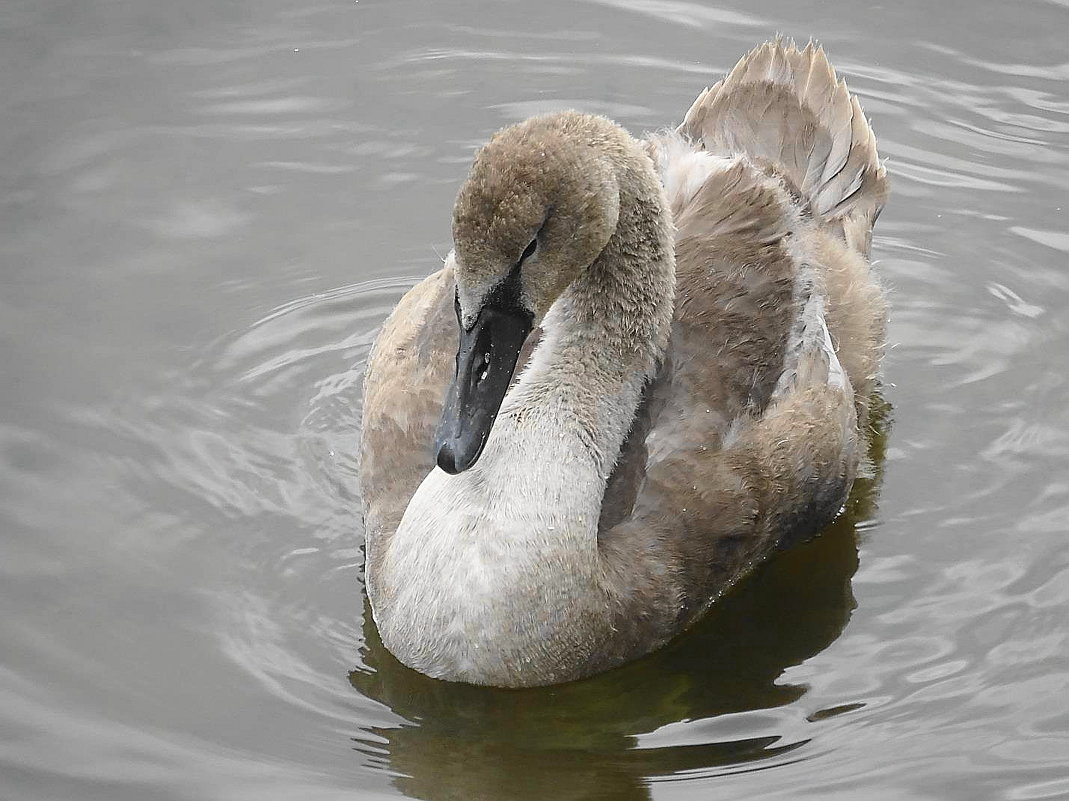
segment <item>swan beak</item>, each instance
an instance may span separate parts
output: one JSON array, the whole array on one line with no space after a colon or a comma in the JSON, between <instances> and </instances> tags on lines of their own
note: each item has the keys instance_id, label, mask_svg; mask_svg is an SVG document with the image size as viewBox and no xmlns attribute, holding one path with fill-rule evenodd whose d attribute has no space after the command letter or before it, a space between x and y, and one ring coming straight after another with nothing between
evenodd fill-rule
<instances>
[{"instance_id":1,"label":"swan beak","mask_svg":"<svg viewBox=\"0 0 1069 801\"><path fill-rule=\"evenodd\" d=\"M521 348L532 328L532 314L511 304L506 307L491 305L484 306L470 330L465 331L461 324L455 377L448 390L436 437L437 465L448 474L455 475L473 466L482 452L511 381Z\"/></svg>"}]
</instances>

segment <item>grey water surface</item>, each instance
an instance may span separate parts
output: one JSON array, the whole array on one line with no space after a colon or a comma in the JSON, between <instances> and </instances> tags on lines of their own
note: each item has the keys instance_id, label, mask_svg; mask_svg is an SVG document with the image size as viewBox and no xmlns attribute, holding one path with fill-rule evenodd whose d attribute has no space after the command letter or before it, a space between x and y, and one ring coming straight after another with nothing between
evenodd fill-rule
<instances>
[{"instance_id":1,"label":"grey water surface","mask_svg":"<svg viewBox=\"0 0 1069 801\"><path fill-rule=\"evenodd\" d=\"M533 799L1043 799L1069 797L1069 7L1065 0L894 2L631 0L527 1L297 0L5 0L0 6L0 792L2 800ZM663 652L609 674L560 688L506 692L443 684L405 670L380 647L363 596L358 446L362 365L378 325L397 298L448 251L451 201L475 147L497 128L543 110L571 107L608 114L637 132L677 123L695 95L753 45L777 33L821 40L871 116L893 181L893 197L878 224L873 253L893 301L875 476L859 483L844 515L815 541L779 555L720 603L705 622Z\"/></svg>"}]
</instances>

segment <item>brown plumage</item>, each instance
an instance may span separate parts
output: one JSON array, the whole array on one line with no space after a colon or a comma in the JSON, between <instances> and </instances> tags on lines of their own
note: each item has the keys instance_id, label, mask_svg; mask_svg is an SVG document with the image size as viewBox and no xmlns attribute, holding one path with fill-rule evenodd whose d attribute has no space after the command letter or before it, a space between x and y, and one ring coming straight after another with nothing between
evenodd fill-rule
<instances>
[{"instance_id":1,"label":"brown plumage","mask_svg":"<svg viewBox=\"0 0 1069 801\"><path fill-rule=\"evenodd\" d=\"M522 686L572 679L611 667L658 647L693 621L714 600L783 541L820 530L841 508L857 469L869 398L881 357L885 316L884 297L866 262L873 223L887 195L886 179L867 120L820 50L775 42L756 48L721 82L701 93L678 130L638 142L605 119L571 112L541 117L499 132L478 156L454 210L455 253L444 268L407 293L384 325L367 366L361 460L366 519L368 589L384 641L402 660L431 675L477 683ZM435 466L435 435L459 342L454 296L466 329L510 269L521 274L521 298L537 324L480 461L468 472L448 478ZM532 261L514 267L527 242L538 243Z\"/></svg>"}]
</instances>

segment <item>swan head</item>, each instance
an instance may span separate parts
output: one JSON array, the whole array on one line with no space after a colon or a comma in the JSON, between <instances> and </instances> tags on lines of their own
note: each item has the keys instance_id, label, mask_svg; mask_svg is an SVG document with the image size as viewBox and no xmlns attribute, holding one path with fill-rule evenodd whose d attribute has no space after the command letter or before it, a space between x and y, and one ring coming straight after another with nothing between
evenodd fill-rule
<instances>
[{"instance_id":1,"label":"swan head","mask_svg":"<svg viewBox=\"0 0 1069 801\"><path fill-rule=\"evenodd\" d=\"M620 197L614 154L627 152L632 140L623 130L605 118L567 112L537 117L499 131L478 153L457 197L453 215L453 263L456 282L456 310L460 332L455 378L449 389L437 436L438 466L454 475L472 466L481 453L512 378L523 341L567 288L600 256L617 228Z\"/></svg>"}]
</instances>

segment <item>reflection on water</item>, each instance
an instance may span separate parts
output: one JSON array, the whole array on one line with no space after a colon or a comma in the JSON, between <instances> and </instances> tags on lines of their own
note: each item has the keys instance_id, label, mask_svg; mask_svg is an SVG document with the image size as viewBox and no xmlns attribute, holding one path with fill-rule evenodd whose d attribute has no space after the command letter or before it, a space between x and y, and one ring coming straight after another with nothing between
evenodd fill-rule
<instances>
[{"instance_id":1,"label":"reflection on water","mask_svg":"<svg viewBox=\"0 0 1069 801\"><path fill-rule=\"evenodd\" d=\"M856 532L874 517L887 431L882 417L872 447L875 477L857 481L844 513L816 539L790 549L759 569L719 603L688 633L663 650L601 676L556 687L512 690L477 687L432 680L402 665L381 645L365 605L363 666L349 675L355 689L390 708L407 722L370 730L385 741L368 748L357 739L356 747L397 776L395 783L406 795L423 799L589 799L649 799L647 783L677 776L713 776L761 760L768 767L805 757L794 753L812 737L812 724L865 706L859 702L813 711L805 722L767 713L741 720L737 714L771 710L799 701L806 691L805 685L778 681L786 670L826 648L843 630L855 605L850 583L858 564Z\"/></svg>"},{"instance_id":2,"label":"reflection on water","mask_svg":"<svg viewBox=\"0 0 1069 801\"><path fill-rule=\"evenodd\" d=\"M212 2L4 0L0 20L0 461L0 797L14 801L182 799L522 798L839 799L1030 799L1069 797L1069 551L1065 548L1069 503L1069 204L1069 129L1064 0L958 3L831 4L814 0L546 0L542 3L393 0ZM449 245L449 208L474 148L496 128L536 111L568 107L605 112L636 132L673 123L703 86L773 32L821 39L871 115L894 187L872 249L893 301L884 391L896 418L877 482L859 483L846 514L816 540L778 555L719 603L705 621L662 652L603 676L555 689L501 692L439 684L405 670L378 646L363 599L359 479L356 469L362 364L379 323L405 289L438 266Z\"/></svg>"}]
</instances>

